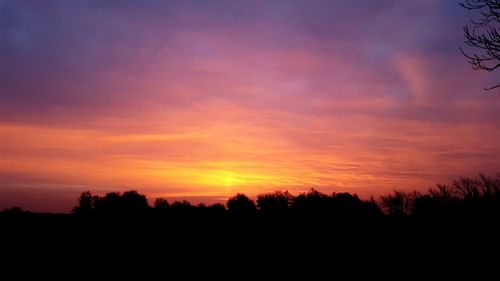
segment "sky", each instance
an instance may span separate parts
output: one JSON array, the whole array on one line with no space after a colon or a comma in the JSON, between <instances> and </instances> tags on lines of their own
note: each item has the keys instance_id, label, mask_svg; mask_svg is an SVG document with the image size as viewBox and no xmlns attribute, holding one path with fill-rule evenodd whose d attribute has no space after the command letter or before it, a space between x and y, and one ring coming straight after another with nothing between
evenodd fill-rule
<instances>
[{"instance_id":1,"label":"sky","mask_svg":"<svg viewBox=\"0 0 500 281\"><path fill-rule=\"evenodd\" d=\"M209 203L221 201L239 192L252 196L276 190L288 190L294 195L314 188L323 192L353 192L364 198L377 197L395 190L425 190L437 183L446 183L459 176L471 176L480 173L494 175L500 171L500 94L482 90L500 80L499 75L472 70L458 49L463 43L462 27L477 15L460 7L456 1L394 0L288 1L148 1L108 0L100 1L0 0L0 209L17 206L36 211L65 212L71 210L82 191L89 190L98 194L135 189L152 199L159 197Z\"/></svg>"}]
</instances>

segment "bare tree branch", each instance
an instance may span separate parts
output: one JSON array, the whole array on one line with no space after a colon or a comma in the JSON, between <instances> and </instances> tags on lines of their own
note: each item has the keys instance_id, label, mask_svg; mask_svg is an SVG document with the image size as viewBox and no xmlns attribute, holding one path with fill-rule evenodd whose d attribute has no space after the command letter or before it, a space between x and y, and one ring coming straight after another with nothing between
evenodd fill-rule
<instances>
[{"instance_id":1,"label":"bare tree branch","mask_svg":"<svg viewBox=\"0 0 500 281\"><path fill-rule=\"evenodd\" d=\"M500 67L500 0L466 0L459 5L468 10L479 10L482 17L478 20L471 20L472 26L466 25L463 27L464 33L464 44L477 50L475 52L467 52L462 48L460 48L461 53L467 58L469 63L474 70L482 70L492 72ZM500 87L500 84L489 87L482 87L486 90L491 90Z\"/></svg>"}]
</instances>

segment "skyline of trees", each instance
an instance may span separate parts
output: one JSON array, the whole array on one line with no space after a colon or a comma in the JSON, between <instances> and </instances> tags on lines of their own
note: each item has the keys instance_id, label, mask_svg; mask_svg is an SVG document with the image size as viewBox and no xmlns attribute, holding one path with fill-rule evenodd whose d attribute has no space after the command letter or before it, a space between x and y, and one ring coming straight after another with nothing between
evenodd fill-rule
<instances>
[{"instance_id":1,"label":"skyline of trees","mask_svg":"<svg viewBox=\"0 0 500 281\"><path fill-rule=\"evenodd\" d=\"M461 177L448 184L438 184L424 192L395 190L391 193L380 197L379 199L362 200L355 194L343 192L327 194L314 189L295 195L285 191L278 191L260 194L254 200L243 194L239 193L228 199L226 204L216 203L211 205L201 204L193 204L185 200L169 202L167 198L157 198L151 206L145 196L134 190L123 192L110 192L103 196L95 195L88 191L82 192L71 214L48 214L25 211L17 206L0 211L0 219L12 216L47 215L83 218L120 218L118 219L134 218L138 220L165 219L176 222L191 221L198 223L216 222L241 223L255 222L272 223L330 223L334 221L341 223L360 223L379 222L385 219L423 219L430 222L442 219L450 220L475 218L480 220L493 218L500 219L500 174L495 177L480 174L476 177Z\"/></svg>"},{"instance_id":2,"label":"skyline of trees","mask_svg":"<svg viewBox=\"0 0 500 281\"><path fill-rule=\"evenodd\" d=\"M490 208L496 204L500 205L500 176L494 177L480 174L476 177L461 177L448 184L438 184L424 193L416 191L406 192L399 190L395 190L391 193L380 197L380 199L361 200L357 195L343 192L328 194L312 189L296 196L286 191L276 191L257 195L256 201L243 194L239 193L227 200L226 205L218 203L207 206L203 204L194 205L186 200L169 202L167 198L157 198L151 207L145 195L133 190L122 193L112 192L102 196L94 195L88 191L83 192L78 200L78 204L73 210L73 214L78 214L94 212L99 213L129 213L146 212L150 210L173 210L206 209L210 208L217 209L221 212L226 212L238 217L251 217L258 213L264 214L268 216L285 216L291 213L334 213L339 214L351 212L351 214L360 213L368 214L368 210L374 214L378 213L393 216L407 216L445 209L451 210L459 205L486 205Z\"/></svg>"}]
</instances>

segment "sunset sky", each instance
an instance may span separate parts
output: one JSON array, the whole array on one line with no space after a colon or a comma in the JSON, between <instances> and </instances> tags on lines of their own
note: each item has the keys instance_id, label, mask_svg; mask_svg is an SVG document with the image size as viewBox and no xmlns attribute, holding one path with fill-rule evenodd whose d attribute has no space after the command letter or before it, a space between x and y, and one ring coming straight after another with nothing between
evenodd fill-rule
<instances>
[{"instance_id":1,"label":"sunset sky","mask_svg":"<svg viewBox=\"0 0 500 281\"><path fill-rule=\"evenodd\" d=\"M284 189L296 194L313 187L327 193L345 191L356 193L363 198L376 197L394 190L425 190L436 183L446 183L456 177L500 172L500 95L496 92L486 92L481 88L500 82L500 75L473 71L459 51L463 41L462 28L475 14L460 7L456 1L389 0L373 1L290 1L186 1L28 1L0 0L0 209L16 205L35 211L69 211L82 191L89 190L98 193L135 189L151 198L161 197L211 203L241 192L250 195Z\"/></svg>"}]
</instances>

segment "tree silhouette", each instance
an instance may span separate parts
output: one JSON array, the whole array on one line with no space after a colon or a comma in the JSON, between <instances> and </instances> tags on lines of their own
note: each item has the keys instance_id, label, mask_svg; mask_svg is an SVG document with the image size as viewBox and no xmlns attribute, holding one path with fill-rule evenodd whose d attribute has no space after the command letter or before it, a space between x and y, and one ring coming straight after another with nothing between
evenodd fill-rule
<instances>
[{"instance_id":1,"label":"tree silhouette","mask_svg":"<svg viewBox=\"0 0 500 281\"><path fill-rule=\"evenodd\" d=\"M319 213L323 212L327 212L328 208L330 207L329 196L314 189L311 189L309 192L298 195L294 200L291 206L292 211L296 213L309 214Z\"/></svg>"},{"instance_id":2,"label":"tree silhouette","mask_svg":"<svg viewBox=\"0 0 500 281\"><path fill-rule=\"evenodd\" d=\"M156 198L154 204L154 208L157 209L168 209L170 205L167 199L165 198Z\"/></svg>"},{"instance_id":3,"label":"tree silhouette","mask_svg":"<svg viewBox=\"0 0 500 281\"><path fill-rule=\"evenodd\" d=\"M287 212L289 207L293 200L293 196L287 191L284 192L280 191L276 191L272 193L261 194L257 196L257 205L260 211L268 215L282 215Z\"/></svg>"},{"instance_id":4,"label":"tree silhouette","mask_svg":"<svg viewBox=\"0 0 500 281\"><path fill-rule=\"evenodd\" d=\"M227 201L227 206L229 213L237 217L243 218L247 218L253 216L256 212L256 206L253 200L252 200L245 195L240 193L235 196L231 198Z\"/></svg>"},{"instance_id":5,"label":"tree silhouette","mask_svg":"<svg viewBox=\"0 0 500 281\"><path fill-rule=\"evenodd\" d=\"M117 192L110 192L112 193L108 193L103 197L95 197L94 202L94 209L99 212L120 212L121 210L121 197L119 193Z\"/></svg>"},{"instance_id":6,"label":"tree silhouette","mask_svg":"<svg viewBox=\"0 0 500 281\"><path fill-rule=\"evenodd\" d=\"M500 1L496 0L467 0L459 4L463 7L469 10L475 10L480 11L481 17L478 21L471 20L472 27L466 24L463 29L464 30L465 44L470 47L474 48L476 52L469 53L460 48L463 55L467 58L473 69L478 70L483 70L491 72L500 67ZM486 91L500 87L500 83L493 86L484 88Z\"/></svg>"},{"instance_id":7,"label":"tree silhouette","mask_svg":"<svg viewBox=\"0 0 500 281\"><path fill-rule=\"evenodd\" d=\"M224 205L220 203L216 203L207 207L207 212L212 214L219 215L219 216L224 214L226 211L226 209Z\"/></svg>"},{"instance_id":8,"label":"tree silhouette","mask_svg":"<svg viewBox=\"0 0 500 281\"><path fill-rule=\"evenodd\" d=\"M88 191L83 192L78 199L78 205L73 210L74 213L88 213L92 211L96 212L111 213L133 213L142 212L150 208L148 204L146 196L138 193L137 191L131 190L122 194L115 192L108 193L103 197L91 195L93 194Z\"/></svg>"},{"instance_id":9,"label":"tree silhouette","mask_svg":"<svg viewBox=\"0 0 500 281\"><path fill-rule=\"evenodd\" d=\"M78 204L73 210L73 212L78 213L87 213L91 211L93 209L94 205L94 197L93 197L91 192L89 191L84 191L80 196L78 200Z\"/></svg>"},{"instance_id":10,"label":"tree silhouette","mask_svg":"<svg viewBox=\"0 0 500 281\"><path fill-rule=\"evenodd\" d=\"M481 189L481 192L484 198L493 201L500 201L500 179L497 179L480 174L478 180L479 185Z\"/></svg>"},{"instance_id":11,"label":"tree silhouette","mask_svg":"<svg viewBox=\"0 0 500 281\"><path fill-rule=\"evenodd\" d=\"M181 201L176 201L169 205L171 206L168 208L176 214L179 214L183 216L188 215L192 215L197 207L197 206L192 205L191 203L185 200Z\"/></svg>"},{"instance_id":12,"label":"tree silhouette","mask_svg":"<svg viewBox=\"0 0 500 281\"><path fill-rule=\"evenodd\" d=\"M367 215L366 212L371 211L367 208L365 208L365 204L370 204L364 202L355 194L353 195L349 193L335 193L331 195L330 199L332 206L332 213L338 218L342 217L340 218L356 219L363 216Z\"/></svg>"},{"instance_id":13,"label":"tree silhouette","mask_svg":"<svg viewBox=\"0 0 500 281\"><path fill-rule=\"evenodd\" d=\"M128 211L143 211L149 209L150 207L147 200L146 196L138 193L137 191L133 190L125 192L124 192L121 197L121 203L123 208Z\"/></svg>"},{"instance_id":14,"label":"tree silhouette","mask_svg":"<svg viewBox=\"0 0 500 281\"><path fill-rule=\"evenodd\" d=\"M382 207L386 209L389 214L395 216L408 216L412 214L415 200L421 196L420 193L416 192L408 193L401 191L396 190L391 194L385 196L381 196L381 203Z\"/></svg>"}]
</instances>

